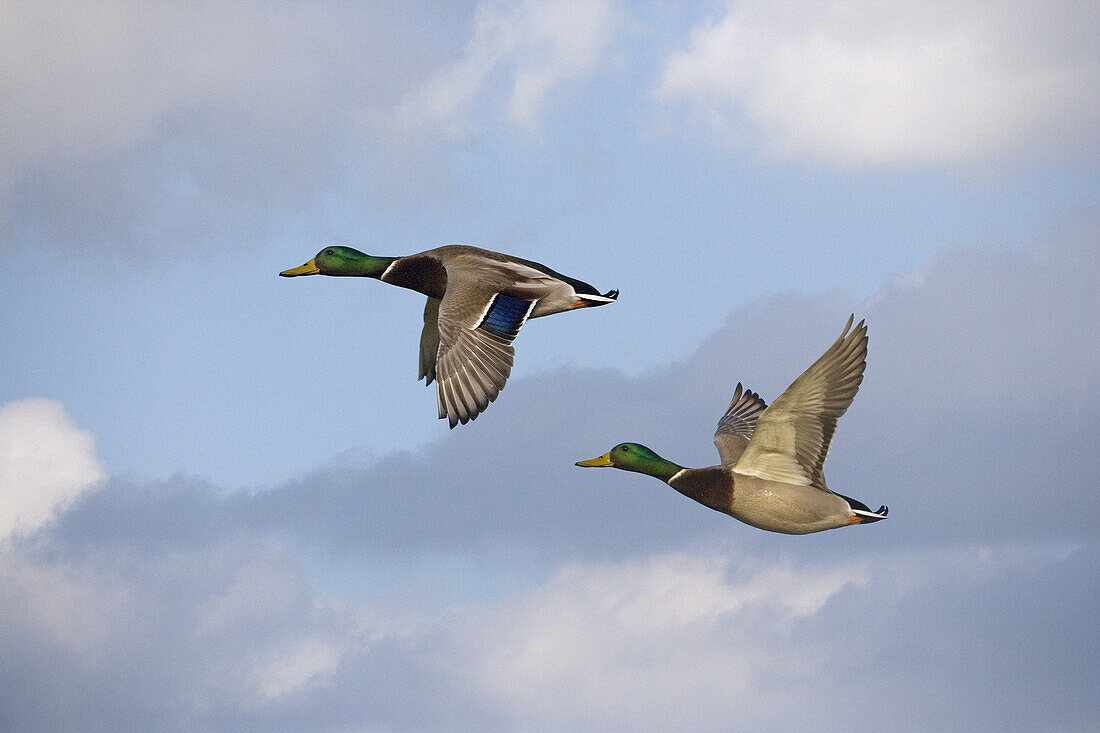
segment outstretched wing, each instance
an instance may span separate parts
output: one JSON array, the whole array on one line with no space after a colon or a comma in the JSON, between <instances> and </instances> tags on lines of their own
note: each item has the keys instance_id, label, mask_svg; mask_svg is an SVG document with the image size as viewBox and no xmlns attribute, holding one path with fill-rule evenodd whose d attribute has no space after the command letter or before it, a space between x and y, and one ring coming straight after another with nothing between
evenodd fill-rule
<instances>
[{"instance_id":1,"label":"outstretched wing","mask_svg":"<svg viewBox=\"0 0 1100 733\"><path fill-rule=\"evenodd\" d=\"M757 393L744 389L739 381L728 409L719 421L714 437L714 442L721 458L722 464L731 466L736 464L748 445L759 418L767 406L765 402Z\"/></svg>"},{"instance_id":2,"label":"outstretched wing","mask_svg":"<svg viewBox=\"0 0 1100 733\"><path fill-rule=\"evenodd\" d=\"M531 313L536 300L516 297L497 291L493 284L449 271L447 289L439 304L437 321L438 345L435 369L439 418L447 417L451 428L475 418L496 398L510 374L514 353L512 342Z\"/></svg>"},{"instance_id":3,"label":"outstretched wing","mask_svg":"<svg viewBox=\"0 0 1100 733\"><path fill-rule=\"evenodd\" d=\"M867 329L863 320L849 333L854 318L850 317L840 337L818 360L790 385L787 389L760 417L748 446L734 468L735 472L772 480L827 489L823 473L823 467L838 418L849 408L861 382L866 365L867 343Z\"/></svg>"}]
</instances>

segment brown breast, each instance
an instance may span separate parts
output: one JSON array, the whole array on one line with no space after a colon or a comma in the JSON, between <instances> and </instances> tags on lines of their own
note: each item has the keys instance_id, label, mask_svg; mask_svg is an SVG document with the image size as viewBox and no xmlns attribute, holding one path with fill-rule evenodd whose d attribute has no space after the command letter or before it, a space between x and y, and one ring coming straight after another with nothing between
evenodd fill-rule
<instances>
[{"instance_id":1,"label":"brown breast","mask_svg":"<svg viewBox=\"0 0 1100 733\"><path fill-rule=\"evenodd\" d=\"M380 279L384 282L418 291L430 297L442 299L446 289L447 281L447 273L440 258L424 253L400 258L394 261Z\"/></svg>"},{"instance_id":2,"label":"brown breast","mask_svg":"<svg viewBox=\"0 0 1100 733\"><path fill-rule=\"evenodd\" d=\"M686 469L672 478L669 483L674 489L708 507L720 512L729 514L732 508L734 499L734 482L732 472L725 466L713 466L708 468Z\"/></svg>"}]
</instances>

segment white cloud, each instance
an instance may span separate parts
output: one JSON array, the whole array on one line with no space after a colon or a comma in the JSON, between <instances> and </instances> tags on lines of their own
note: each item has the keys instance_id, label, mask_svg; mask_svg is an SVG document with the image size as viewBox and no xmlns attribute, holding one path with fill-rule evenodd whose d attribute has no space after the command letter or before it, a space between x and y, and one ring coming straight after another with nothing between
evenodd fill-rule
<instances>
[{"instance_id":1,"label":"white cloud","mask_svg":"<svg viewBox=\"0 0 1100 733\"><path fill-rule=\"evenodd\" d=\"M547 98L566 82L581 79L594 70L618 25L618 11L610 0L587 2L583 0L529 0L513 5L485 1L477 6L472 36L461 59L441 69L418 91L407 96L398 110L397 124L438 128L450 137L460 137L471 132L475 105L481 97L488 97L492 105L501 104L508 123L530 129L538 126Z\"/></svg>"},{"instance_id":2,"label":"white cloud","mask_svg":"<svg viewBox=\"0 0 1100 733\"><path fill-rule=\"evenodd\" d=\"M716 707L751 707L752 689L793 662L810 670L819 668L812 660L797 660L784 650L797 635L799 625L819 612L832 596L868 582L868 571L862 563L847 563L833 567L803 565L705 548L609 563L577 563L562 569L550 581L518 601L493 609L487 618L478 618L466 651L474 660L475 675L484 693L497 700L526 728L585 726L586 722L629 729L704 724L713 711L703 700L721 700Z\"/></svg>"},{"instance_id":3,"label":"white cloud","mask_svg":"<svg viewBox=\"0 0 1100 733\"><path fill-rule=\"evenodd\" d=\"M1013 160L1047 154L1070 160L1100 153L1100 53L1094 39L1100 28L1100 12L1094 3L821 3L809 1L785 3L741 2L730 4L723 16L695 27L689 46L667 58L655 95L664 101L686 100L693 112L713 130L732 141L756 140L773 155L847 165L949 164Z\"/></svg>"},{"instance_id":4,"label":"white cloud","mask_svg":"<svg viewBox=\"0 0 1100 733\"><path fill-rule=\"evenodd\" d=\"M341 645L317 638L302 638L273 651L257 668L257 689L267 699L277 699L313 686L322 684L332 676L343 656Z\"/></svg>"},{"instance_id":5,"label":"white cloud","mask_svg":"<svg viewBox=\"0 0 1100 733\"><path fill-rule=\"evenodd\" d=\"M0 539L14 531L29 532L39 527L89 485L104 478L105 471L96 454L94 436L77 426L59 402L41 398L33 398L0 404Z\"/></svg>"},{"instance_id":6,"label":"white cloud","mask_svg":"<svg viewBox=\"0 0 1100 733\"><path fill-rule=\"evenodd\" d=\"M481 693L507 711L513 727L521 729L736 730L789 729L878 730L887 714L906 721L898 729L937 730L937 714L956 721L947 728L964 729L970 693L944 691L941 711L928 711L922 701L930 686L971 675L977 689L991 672L994 679L1022 661L1003 661L1000 671L987 669L987 657L1012 634L1016 621L998 629L974 632L1001 612L995 605L978 604L976 614L964 610L978 596L993 598L1004 582L1018 589L1046 573L1063 575L1079 562L1087 566L1096 556L1083 548L1062 552L1040 547L980 546L916 550L855 559L849 554L830 552L815 560L788 561L766 552L710 545L673 553L648 555L616 563L576 563L521 598L471 612L453 633L460 644L454 660L461 669L473 669ZM977 719L989 723L1012 712L991 710L983 701L973 708ZM1040 630L1031 630L1018 643L1030 648ZM831 702L849 700L848 714L838 714ZM942 628L945 612L957 628Z\"/></svg>"}]
</instances>

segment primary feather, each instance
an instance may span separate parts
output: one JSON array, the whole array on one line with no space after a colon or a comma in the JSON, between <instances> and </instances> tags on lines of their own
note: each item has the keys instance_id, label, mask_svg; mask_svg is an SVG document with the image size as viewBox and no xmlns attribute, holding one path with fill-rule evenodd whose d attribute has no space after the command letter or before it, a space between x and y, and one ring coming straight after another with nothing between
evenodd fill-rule
<instances>
[{"instance_id":1,"label":"primary feather","mask_svg":"<svg viewBox=\"0 0 1100 733\"><path fill-rule=\"evenodd\" d=\"M752 439L734 468L737 473L764 479L804 485L827 490L823 468L838 419L844 414L852 402L860 384L866 367L867 329L863 320L849 333L853 320L851 316L841 335L821 357L788 387L786 391L760 416Z\"/></svg>"}]
</instances>

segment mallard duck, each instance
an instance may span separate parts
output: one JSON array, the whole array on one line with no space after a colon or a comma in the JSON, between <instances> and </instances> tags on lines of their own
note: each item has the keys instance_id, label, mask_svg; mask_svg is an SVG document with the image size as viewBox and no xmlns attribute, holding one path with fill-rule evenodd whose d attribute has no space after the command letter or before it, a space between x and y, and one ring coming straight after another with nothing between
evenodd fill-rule
<instances>
[{"instance_id":1,"label":"mallard duck","mask_svg":"<svg viewBox=\"0 0 1100 733\"><path fill-rule=\"evenodd\" d=\"M539 263L470 246L449 245L402 257L376 257L345 246L328 246L304 265L279 273L285 277L316 275L370 277L427 295L420 345L419 376L428 386L435 380L439 418L447 418L451 428L476 418L503 389L512 367L514 352L512 343L527 320L578 308L605 305L618 299L617 289L601 294L589 284L561 274Z\"/></svg>"},{"instance_id":2,"label":"mallard duck","mask_svg":"<svg viewBox=\"0 0 1100 733\"><path fill-rule=\"evenodd\" d=\"M850 318L838 340L769 407L760 396L737 385L729 407L719 422L714 438L722 464L705 468L683 468L638 443L622 443L601 457L576 463L583 467L612 467L655 476L689 498L757 528L780 533L803 534L885 519L889 510L884 505L875 513L862 503L828 490L822 469L839 416L844 414L859 388L866 365L867 329L863 320L849 334L854 318Z\"/></svg>"}]
</instances>

